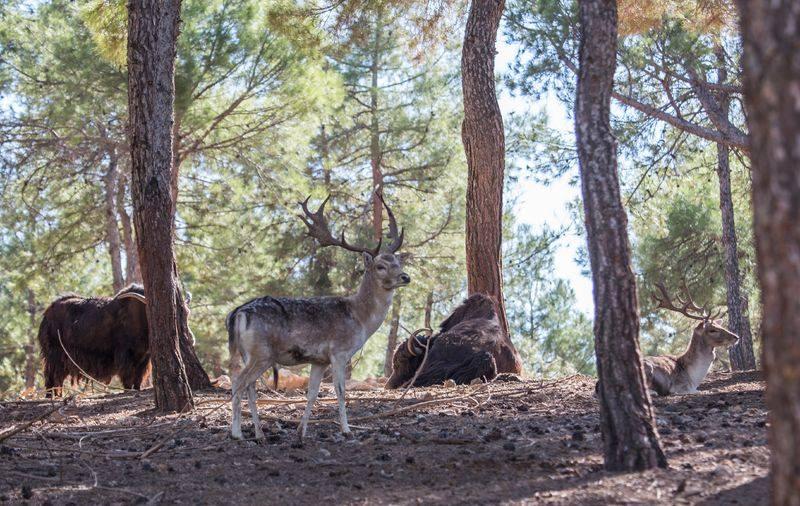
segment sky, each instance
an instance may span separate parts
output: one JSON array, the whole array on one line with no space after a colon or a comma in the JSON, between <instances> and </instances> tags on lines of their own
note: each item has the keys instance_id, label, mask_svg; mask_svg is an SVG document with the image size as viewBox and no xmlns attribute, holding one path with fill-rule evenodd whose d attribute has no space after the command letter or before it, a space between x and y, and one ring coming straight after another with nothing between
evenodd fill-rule
<instances>
[{"instance_id":1,"label":"sky","mask_svg":"<svg viewBox=\"0 0 800 506\"><path fill-rule=\"evenodd\" d=\"M520 222L530 224L539 232L545 224L556 230L571 223L568 205L579 196L580 188L569 184L570 177L578 172L576 168L548 185L541 184L529 178L520 180L510 197L516 197L515 214ZM560 239L556 246L554 258L555 264L555 275L569 281L575 291L577 308L588 315L592 315L593 309L591 280L582 274L581 268L576 261L578 248L583 245L584 239L571 232ZM506 92L500 91L498 100L504 118L513 111L543 112L547 115L548 126L570 137L574 135L573 122L564 104L551 93L545 94L538 100L528 97L512 97ZM500 34L497 43L496 73L500 74L508 71L516 53L516 47L507 43ZM503 34L502 25L499 33Z\"/></svg>"}]
</instances>

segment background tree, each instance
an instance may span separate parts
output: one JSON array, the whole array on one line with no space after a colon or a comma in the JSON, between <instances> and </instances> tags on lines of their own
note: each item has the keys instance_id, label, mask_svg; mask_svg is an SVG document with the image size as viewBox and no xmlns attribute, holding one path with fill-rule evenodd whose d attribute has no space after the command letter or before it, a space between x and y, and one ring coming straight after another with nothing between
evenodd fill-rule
<instances>
[{"instance_id":1,"label":"background tree","mask_svg":"<svg viewBox=\"0 0 800 506\"><path fill-rule=\"evenodd\" d=\"M505 159L505 144L503 122L496 96L494 68L496 37L504 6L504 0L472 0L466 26L462 54L462 88L464 104L464 120L462 126L462 138L468 166L466 236L467 276L469 293L482 293L492 296L498 305L498 313L502 329L508 334L509 328L505 312L502 272L502 224Z\"/></svg>"},{"instance_id":2,"label":"background tree","mask_svg":"<svg viewBox=\"0 0 800 506\"><path fill-rule=\"evenodd\" d=\"M796 93L800 86L800 59L796 50L800 41L800 4L793 1L771 1L754 0L738 2L744 48L744 80L749 129L752 137L754 226L757 246L759 279L762 287L763 307L764 362L767 376L767 400L770 410L771 481L772 503L778 505L800 504L800 413L800 341L800 304L796 295L800 285L800 271L797 260L800 249L800 230L797 225L800 214L800 182L797 177L797 168L800 163L800 121Z\"/></svg>"},{"instance_id":3,"label":"background tree","mask_svg":"<svg viewBox=\"0 0 800 506\"><path fill-rule=\"evenodd\" d=\"M667 166L678 163L687 151L704 148L702 143L710 143L719 150L717 171L719 183L722 241L725 253L724 269L713 275L726 282L729 325L742 339L730 352L732 367L739 369L755 368L752 335L745 296L740 291L746 281L741 277L739 243L736 234L732 197L727 187L730 177L729 165L724 163L732 150L735 157L742 161L747 159L748 143L741 106L741 87L739 83L738 39L728 33L734 18L730 3L723 0L711 2L620 2L620 20L624 37L618 47L620 70L612 96L627 113L614 124L626 147L622 154L640 168L642 173L631 178L631 192L635 195L645 181L653 179L664 181ZM567 103L575 92L569 85L569 76L577 71L577 12L575 3L562 0L539 0L532 5L528 2L511 2L509 10L507 33L510 39L523 45L515 63L515 74L508 79L513 89L534 96L552 89ZM627 200L629 208L640 199L632 195Z\"/></svg>"},{"instance_id":4,"label":"background tree","mask_svg":"<svg viewBox=\"0 0 800 506\"><path fill-rule=\"evenodd\" d=\"M193 409L192 395L179 344L185 325L186 311L178 281L173 246L175 204L172 194L174 99L175 101L174 69L180 10L180 0L163 2L134 2L128 5L128 69L131 161L135 227L137 232L137 244L147 300L147 311L154 393L156 408L163 412L182 412Z\"/></svg>"},{"instance_id":5,"label":"background tree","mask_svg":"<svg viewBox=\"0 0 800 506\"><path fill-rule=\"evenodd\" d=\"M655 467L666 467L666 460L656 430L654 416L645 382L638 342L639 324L635 278L632 270L627 230L627 218L621 201L617 173L616 142L610 124L610 102L616 65L617 21L616 0L580 0L580 31L579 68L575 112L576 131L588 245L592 270L595 310L595 348L599 381L600 413L605 452L605 465L608 470L640 470Z\"/></svg>"}]
</instances>

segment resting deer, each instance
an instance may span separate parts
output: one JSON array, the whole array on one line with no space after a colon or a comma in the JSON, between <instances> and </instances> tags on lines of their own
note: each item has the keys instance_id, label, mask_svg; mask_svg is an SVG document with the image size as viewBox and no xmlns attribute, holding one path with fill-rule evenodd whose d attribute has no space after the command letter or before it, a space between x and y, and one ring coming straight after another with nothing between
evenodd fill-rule
<instances>
[{"instance_id":1,"label":"resting deer","mask_svg":"<svg viewBox=\"0 0 800 506\"><path fill-rule=\"evenodd\" d=\"M721 326L721 321L716 319L720 314L712 316L707 310L696 305L688 294L685 301L676 297L677 304L673 303L664 285L659 283L657 287L661 295L654 295L654 299L659 303L657 307L677 312L691 319L700 320L693 332L689 345L681 356L663 356L645 357L643 364L648 385L660 395L696 393L698 387L704 379L715 357L715 347L732 346L739 342L737 336Z\"/></svg>"},{"instance_id":2,"label":"resting deer","mask_svg":"<svg viewBox=\"0 0 800 506\"><path fill-rule=\"evenodd\" d=\"M363 255L365 271L357 293L347 296L305 298L263 297L254 299L235 309L228 316L226 322L229 335L229 348L232 359L239 353L246 363L232 385L232 437L242 439L241 422L241 397L246 390L257 439L264 438L258 416L255 382L267 370L277 364L288 366L311 363L307 402L298 430L300 440L305 436L311 409L317 397L324 371L330 364L338 403L341 431L346 434L350 433L345 406L345 372L347 363L384 321L391 304L394 289L410 284L410 277L402 269L402 255L395 254L403 244L403 231L399 232L393 213L381 198L388 215L390 244L385 253L380 253L382 238L374 249L351 245L345 240L344 231L338 239L334 237L324 216L324 208L330 195L313 214L308 208L308 198L300 204L303 211L301 218L320 246L337 246Z\"/></svg>"}]
</instances>

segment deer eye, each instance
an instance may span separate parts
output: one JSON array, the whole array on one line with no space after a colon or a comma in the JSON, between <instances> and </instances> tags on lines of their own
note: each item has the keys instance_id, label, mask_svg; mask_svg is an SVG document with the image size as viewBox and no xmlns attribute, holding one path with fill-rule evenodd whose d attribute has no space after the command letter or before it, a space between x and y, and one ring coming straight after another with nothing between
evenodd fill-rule
<instances>
[{"instance_id":1,"label":"deer eye","mask_svg":"<svg viewBox=\"0 0 800 506\"><path fill-rule=\"evenodd\" d=\"M382 271L386 270L386 267L383 265L377 265L376 268L377 270L381 270Z\"/></svg>"}]
</instances>

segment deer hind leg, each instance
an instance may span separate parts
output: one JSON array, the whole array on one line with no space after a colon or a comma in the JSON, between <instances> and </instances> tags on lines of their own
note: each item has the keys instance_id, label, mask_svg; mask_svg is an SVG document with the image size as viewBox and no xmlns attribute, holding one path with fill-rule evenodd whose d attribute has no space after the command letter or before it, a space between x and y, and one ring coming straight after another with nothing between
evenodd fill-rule
<instances>
[{"instance_id":1,"label":"deer hind leg","mask_svg":"<svg viewBox=\"0 0 800 506\"><path fill-rule=\"evenodd\" d=\"M257 437L261 430L257 423L258 418L257 411L252 408L255 403L255 383L260 376L271 365L270 361L259 360L251 356L242 370L234 381L232 389L232 408L233 414L231 428L231 436L236 439L242 439L241 422L241 402L243 393L248 390L248 397L250 397L249 391L251 386L253 387L253 401L251 404L251 416L257 425L256 432Z\"/></svg>"},{"instance_id":2,"label":"deer hind leg","mask_svg":"<svg viewBox=\"0 0 800 506\"><path fill-rule=\"evenodd\" d=\"M264 435L259 418L258 412L256 383L254 382L248 386L247 390L249 407L251 412L251 416L254 424L255 436L256 439L264 439Z\"/></svg>"},{"instance_id":3,"label":"deer hind leg","mask_svg":"<svg viewBox=\"0 0 800 506\"><path fill-rule=\"evenodd\" d=\"M333 360L331 364L333 372L334 387L336 392L338 404L341 430L343 434L348 434L351 432L348 424L346 409L345 387L347 360Z\"/></svg>"},{"instance_id":4,"label":"deer hind leg","mask_svg":"<svg viewBox=\"0 0 800 506\"><path fill-rule=\"evenodd\" d=\"M308 420L309 419L312 407L317 398L325 367L317 364L312 364L310 374L308 387L307 402L298 430L298 436L301 441L304 438L306 433Z\"/></svg>"}]
</instances>

